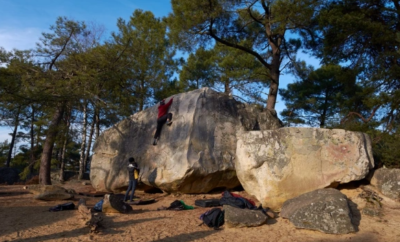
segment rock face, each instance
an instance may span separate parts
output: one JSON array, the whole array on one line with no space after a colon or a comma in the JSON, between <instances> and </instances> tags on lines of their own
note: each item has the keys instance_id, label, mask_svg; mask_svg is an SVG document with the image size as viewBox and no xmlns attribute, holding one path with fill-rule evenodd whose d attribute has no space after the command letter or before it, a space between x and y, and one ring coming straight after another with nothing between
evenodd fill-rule
<instances>
[{"instance_id":1,"label":"rock face","mask_svg":"<svg viewBox=\"0 0 400 242\"><path fill-rule=\"evenodd\" d=\"M262 225L266 223L268 219L268 216L261 211L263 210L253 209L255 210L237 208L228 205L224 205L223 208L225 212L225 224L229 227L253 227Z\"/></svg>"},{"instance_id":2,"label":"rock face","mask_svg":"<svg viewBox=\"0 0 400 242\"><path fill-rule=\"evenodd\" d=\"M133 156L140 167L140 178L142 182L149 186L158 188L167 192L198 193L204 193L216 188L222 187L231 188L239 185L235 169L235 160L237 136L237 131L275 129L282 126L281 122L271 112L261 112L254 107L248 107L224 94L218 93L208 88L203 88L191 92L179 94L175 96L169 111L173 114L173 122L171 126L164 125L159 142L156 146L152 145L156 127L157 111L158 104L143 111L135 114L102 133L96 142L91 163L90 179L93 187L98 191L124 191L128 184L127 161L129 157Z\"/></svg>"},{"instance_id":3,"label":"rock face","mask_svg":"<svg viewBox=\"0 0 400 242\"><path fill-rule=\"evenodd\" d=\"M344 234L354 232L356 231L352 222L352 214L348 202L347 197L339 191L332 188L322 189L313 191L288 200L283 205L281 215L283 218L287 218L298 228L310 229L332 234Z\"/></svg>"},{"instance_id":4,"label":"rock face","mask_svg":"<svg viewBox=\"0 0 400 242\"><path fill-rule=\"evenodd\" d=\"M371 185L372 185L381 193L387 197L394 200L398 202L400 202L400 169L394 169L380 168L375 171L371 179Z\"/></svg>"},{"instance_id":5,"label":"rock face","mask_svg":"<svg viewBox=\"0 0 400 242\"><path fill-rule=\"evenodd\" d=\"M335 129L299 128L281 128L276 130L244 132L237 141L237 158L235 162L237 175L243 187L249 194L253 195L262 203L263 207L269 207L275 210L279 210L281 206L286 200L317 189L357 180L363 179L374 166L370 139L366 134Z\"/></svg>"}]
</instances>

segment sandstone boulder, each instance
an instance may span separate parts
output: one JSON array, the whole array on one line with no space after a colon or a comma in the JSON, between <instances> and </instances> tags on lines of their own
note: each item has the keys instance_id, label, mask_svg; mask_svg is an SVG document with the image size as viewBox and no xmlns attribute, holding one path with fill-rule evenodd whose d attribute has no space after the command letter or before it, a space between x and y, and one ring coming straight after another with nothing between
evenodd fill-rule
<instances>
[{"instance_id":1,"label":"sandstone boulder","mask_svg":"<svg viewBox=\"0 0 400 242\"><path fill-rule=\"evenodd\" d=\"M169 110L173 115L173 122L171 126L164 125L158 145L152 146L153 138L156 128L157 110L158 104L134 115L118 123L101 134L94 147L94 154L92 158L90 178L92 185L97 191L111 191L115 192L124 191L128 184L127 161L129 157L133 156L140 167L140 179L145 185L157 188L167 192L198 193L206 193L213 189L222 187L231 188L240 185L236 175L234 159L236 153L237 131L242 130L275 129L282 126L280 120L270 112L262 112L255 107L245 105L224 94L216 92L208 88L203 88L194 91L176 95Z\"/></svg>"},{"instance_id":2,"label":"sandstone boulder","mask_svg":"<svg viewBox=\"0 0 400 242\"><path fill-rule=\"evenodd\" d=\"M370 183L382 194L391 199L395 201L400 202L400 169L399 169L378 168L380 169L375 170L371 179Z\"/></svg>"},{"instance_id":3,"label":"sandstone boulder","mask_svg":"<svg viewBox=\"0 0 400 242\"><path fill-rule=\"evenodd\" d=\"M317 230L325 233L334 234L343 234L355 232L356 230L352 222L352 215L348 201L346 196L336 189L330 188L322 189L303 194L295 198L287 200L283 205L281 215L283 218L287 218L298 228Z\"/></svg>"},{"instance_id":4,"label":"sandstone boulder","mask_svg":"<svg viewBox=\"0 0 400 242\"><path fill-rule=\"evenodd\" d=\"M262 203L263 207L269 207L275 210L279 210L284 201L310 191L351 181L363 179L374 166L370 139L366 134L336 129L300 128L281 128L276 130L244 132L238 140L235 165L238 178L246 192L254 196Z\"/></svg>"}]
</instances>

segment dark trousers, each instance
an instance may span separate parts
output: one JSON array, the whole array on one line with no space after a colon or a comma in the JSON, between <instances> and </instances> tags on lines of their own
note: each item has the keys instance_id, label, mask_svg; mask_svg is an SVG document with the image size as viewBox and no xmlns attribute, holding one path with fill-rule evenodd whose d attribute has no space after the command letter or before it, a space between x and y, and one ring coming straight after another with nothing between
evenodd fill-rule
<instances>
[{"instance_id":1,"label":"dark trousers","mask_svg":"<svg viewBox=\"0 0 400 242\"><path fill-rule=\"evenodd\" d=\"M130 196L130 201L134 200L133 199L137 184L137 180L135 179L136 180L131 180L129 181L129 185L124 198L124 201L126 201L129 193L131 190L132 192Z\"/></svg>"},{"instance_id":2,"label":"dark trousers","mask_svg":"<svg viewBox=\"0 0 400 242\"><path fill-rule=\"evenodd\" d=\"M172 113L168 113L164 115L157 119L157 127L156 132L154 136L154 139L158 139L160 136L161 131L163 126L166 122L167 119L172 120Z\"/></svg>"}]
</instances>

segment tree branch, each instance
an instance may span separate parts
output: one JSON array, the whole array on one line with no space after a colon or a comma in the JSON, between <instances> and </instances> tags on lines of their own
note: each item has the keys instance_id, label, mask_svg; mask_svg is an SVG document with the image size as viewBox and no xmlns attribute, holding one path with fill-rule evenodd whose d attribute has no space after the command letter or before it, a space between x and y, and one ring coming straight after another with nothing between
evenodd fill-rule
<instances>
[{"instance_id":1,"label":"tree branch","mask_svg":"<svg viewBox=\"0 0 400 242\"><path fill-rule=\"evenodd\" d=\"M359 117L364 123L368 123L373 117L378 109L381 105L377 105L379 106L376 106L373 110L371 114L368 118L364 118L360 113L354 112L349 112L347 116L342 119L341 124L343 124L350 116L354 115Z\"/></svg>"},{"instance_id":2,"label":"tree branch","mask_svg":"<svg viewBox=\"0 0 400 242\"><path fill-rule=\"evenodd\" d=\"M213 31L213 24L214 22L211 18L209 28L209 35L217 41L227 46L242 50L256 57L263 65L269 69L271 69L271 65L266 62L262 57L261 55L260 55L256 52L241 45L235 44L227 41L217 36L216 35Z\"/></svg>"}]
</instances>

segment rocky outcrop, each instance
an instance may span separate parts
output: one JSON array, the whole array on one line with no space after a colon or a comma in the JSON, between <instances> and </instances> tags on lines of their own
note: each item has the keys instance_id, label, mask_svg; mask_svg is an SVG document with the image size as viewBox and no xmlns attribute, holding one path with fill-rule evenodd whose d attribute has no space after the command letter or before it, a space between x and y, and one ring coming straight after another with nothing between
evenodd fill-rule
<instances>
[{"instance_id":1,"label":"rocky outcrop","mask_svg":"<svg viewBox=\"0 0 400 242\"><path fill-rule=\"evenodd\" d=\"M352 223L352 215L348 201L346 196L336 189L329 188L327 189L321 189L310 192L288 200L284 203L280 214L283 218L287 218L298 228L317 230L325 233L334 234L345 234L357 231Z\"/></svg>"},{"instance_id":2,"label":"rocky outcrop","mask_svg":"<svg viewBox=\"0 0 400 242\"><path fill-rule=\"evenodd\" d=\"M133 156L140 167L140 180L148 186L155 187L167 192L198 193L205 193L215 188L232 188L240 185L236 175L235 166L235 160L237 136L237 131L276 129L282 126L278 118L269 112L262 112L255 107L245 105L224 94L216 92L208 88L203 88L191 92L175 95L170 111L173 115L173 122L171 126L164 125L158 145L152 146L153 138L156 127L157 111L157 105L135 114L103 132L96 142L92 159L90 177L92 185L97 191L124 191L128 183L128 174L126 168L128 158Z\"/></svg>"},{"instance_id":3,"label":"rocky outcrop","mask_svg":"<svg viewBox=\"0 0 400 242\"><path fill-rule=\"evenodd\" d=\"M393 200L397 202L400 202L400 169L395 169L382 168L375 170L371 179L370 182L380 193Z\"/></svg>"},{"instance_id":4,"label":"rocky outcrop","mask_svg":"<svg viewBox=\"0 0 400 242\"><path fill-rule=\"evenodd\" d=\"M262 203L263 207L269 207L277 211L286 200L317 189L363 179L374 166L370 139L366 134L336 129L300 128L281 128L276 130L244 132L238 139L235 165L238 178L246 192L254 196Z\"/></svg>"}]
</instances>

